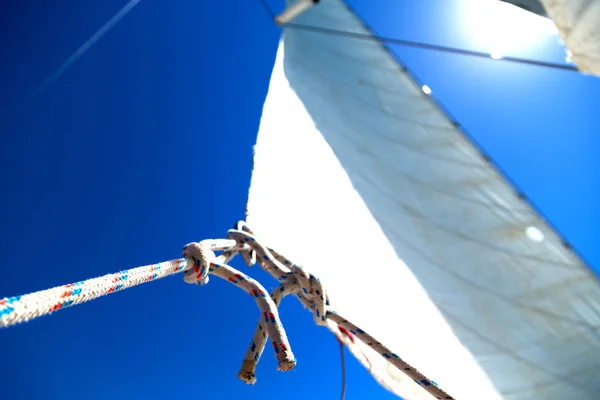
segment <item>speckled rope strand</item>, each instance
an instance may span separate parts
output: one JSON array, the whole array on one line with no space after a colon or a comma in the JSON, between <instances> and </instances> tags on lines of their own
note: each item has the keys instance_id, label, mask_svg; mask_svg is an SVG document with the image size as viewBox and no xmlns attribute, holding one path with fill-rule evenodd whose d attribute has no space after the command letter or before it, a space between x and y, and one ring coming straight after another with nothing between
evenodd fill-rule
<instances>
[{"instance_id":1,"label":"speckled rope strand","mask_svg":"<svg viewBox=\"0 0 600 400\"><path fill-rule=\"evenodd\" d=\"M116 292L170 275L181 271L187 266L184 258L130 269L107 275L28 294L21 296L9 297L0 300L0 327L6 327L20 323L55 312L62 309L86 302L111 293Z\"/></svg>"},{"instance_id":2,"label":"speckled rope strand","mask_svg":"<svg viewBox=\"0 0 600 400\"><path fill-rule=\"evenodd\" d=\"M327 318L335 322L353 334L363 342L385 358L394 366L412 379L436 399L441 400L456 400L443 390L434 382L421 373L370 335L351 322L347 320L333 311L328 311Z\"/></svg>"},{"instance_id":3,"label":"speckled rope strand","mask_svg":"<svg viewBox=\"0 0 600 400\"><path fill-rule=\"evenodd\" d=\"M248 348L241 366L240 370L237 375L241 380L248 384L255 384L256 382L255 373L258 362L263 352L270 333L267 329L268 328L261 318L260 319L251 342ZM289 294L300 289L298 283L294 280L282 284L272 292L270 296L276 307L279 307L282 299Z\"/></svg>"},{"instance_id":4,"label":"speckled rope strand","mask_svg":"<svg viewBox=\"0 0 600 400\"><path fill-rule=\"evenodd\" d=\"M250 230L240 223L237 228L228 232L228 238L237 240L241 244L248 244L256 251L259 264L274 277L284 283L272 293L273 299L278 306L283 297L289 294L294 293L304 306L312 310L315 321L321 326L326 319L332 320L340 326L351 333L386 359L436 399L441 400L454 400L454 398L441 389L435 382L429 379L374 338L351 322L336 313L329 305L329 300L318 279L312 275L302 271L301 267L295 264L274 250L263 246L256 240ZM247 353L238 376L248 384L257 381L254 374L258 360L263 351L268 335L261 327L260 322Z\"/></svg>"}]
</instances>

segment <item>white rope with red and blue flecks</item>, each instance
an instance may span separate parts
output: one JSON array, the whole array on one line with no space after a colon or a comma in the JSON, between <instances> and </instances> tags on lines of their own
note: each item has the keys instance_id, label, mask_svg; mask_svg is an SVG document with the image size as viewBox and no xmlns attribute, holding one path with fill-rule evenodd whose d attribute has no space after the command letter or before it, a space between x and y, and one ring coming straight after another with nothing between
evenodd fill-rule
<instances>
[{"instance_id":1,"label":"white rope with red and blue flecks","mask_svg":"<svg viewBox=\"0 0 600 400\"><path fill-rule=\"evenodd\" d=\"M326 325L326 320L330 319L347 331L356 336L363 342L385 358L393 365L412 379L416 383L437 399L444 400L453 400L453 397L437 386L435 382L429 379L362 329L339 315L330 307L328 297L318 278L305 272L302 268L272 249L263 246L254 237L251 231L244 222L240 222L237 229L229 230L227 237L241 243L248 244L256 253L257 259L260 265L275 278L284 282L270 294L277 307L285 295L293 293L301 302L304 306L312 310L315 322L319 325ZM254 373L269 334L265 330L263 325L260 321L256 330L237 377L248 383L252 383L256 381Z\"/></svg>"},{"instance_id":2,"label":"white rope with red and blue flecks","mask_svg":"<svg viewBox=\"0 0 600 400\"><path fill-rule=\"evenodd\" d=\"M253 383L255 367L270 335L281 371L293 370L296 362L278 315L277 306L285 294L294 293L305 306L313 310L316 323L323 326L328 318L338 324L343 332L348 331L372 348L437 399L454 400L451 396L368 334L330 308L328 298L318 279L276 252L259 244L244 222L239 222L236 229L228 231L228 239L205 240L187 245L184 249L184 258L136 268L25 295L0 299L0 327L7 327L118 291L183 271L185 282L201 285L206 284L210 274L218 276L242 288L254 298L262 313L262 317L238 377L249 383ZM249 266L257 259L260 265L275 278L283 282L270 298L258 282L225 264L239 252ZM213 251L223 251L218 258Z\"/></svg>"},{"instance_id":3,"label":"white rope with red and blue flecks","mask_svg":"<svg viewBox=\"0 0 600 400\"><path fill-rule=\"evenodd\" d=\"M126 270L100 277L90 279L24 295L0 299L0 327L6 327L27 321L62 309L89 301L104 295L123 290L143 283L161 278L181 271L186 267L185 259L179 259Z\"/></svg>"}]
</instances>

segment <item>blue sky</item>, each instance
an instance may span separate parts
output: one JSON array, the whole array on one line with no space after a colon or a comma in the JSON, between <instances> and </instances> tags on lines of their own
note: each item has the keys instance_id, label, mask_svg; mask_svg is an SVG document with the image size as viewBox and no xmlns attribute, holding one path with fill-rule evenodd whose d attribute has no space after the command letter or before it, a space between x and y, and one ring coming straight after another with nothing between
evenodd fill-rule
<instances>
[{"instance_id":1,"label":"blue sky","mask_svg":"<svg viewBox=\"0 0 600 400\"><path fill-rule=\"evenodd\" d=\"M254 143L279 36L257 0L237 2L212 2L143 0L118 25L23 110L0 127L0 229L2 234L0 296L21 294L128 268L178 257L184 243L220 236L244 213ZM182 283L181 277L171 277L0 332L2 399L60 399L74 394L90 400L112 398L273 398L283 393L290 399L339 397L340 372L337 342L325 329L318 328L297 302L284 303L281 314L299 364L293 373L276 373L274 356L266 352L258 368L258 385L249 388L235 377L257 320L257 311L244 293L217 279L200 288ZM554 70L401 47L390 46L421 82L431 86L434 95L595 269L600 267L600 254L593 244L600 235L599 186L600 79ZM51 73L125 4L126 0L37 2L9 0L4 6L0 31L3 61L0 65L0 122L20 106L23 100ZM356 9L374 30L383 35L486 51L483 32L465 22L458 7L442 1L351 0ZM349 358L348 399L393 399L353 359ZM546 37L526 46L511 48L509 54L563 62L561 48L555 39ZM275 285L259 270L248 271L271 288ZM278 9L283 2L270 1Z\"/></svg>"}]
</instances>

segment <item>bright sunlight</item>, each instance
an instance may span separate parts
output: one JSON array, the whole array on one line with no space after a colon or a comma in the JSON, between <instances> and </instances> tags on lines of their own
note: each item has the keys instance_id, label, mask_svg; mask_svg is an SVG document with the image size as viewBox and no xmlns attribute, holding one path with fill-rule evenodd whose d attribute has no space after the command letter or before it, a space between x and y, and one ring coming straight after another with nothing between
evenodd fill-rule
<instances>
[{"instance_id":1,"label":"bright sunlight","mask_svg":"<svg viewBox=\"0 0 600 400\"><path fill-rule=\"evenodd\" d=\"M488 51L495 56L491 57L498 59L509 53L529 48L537 42L549 36L555 36L559 40L557 28L551 20L537 15L510 4L495 0L460 0L464 3L460 15L462 29L467 32L471 41L478 50Z\"/></svg>"}]
</instances>

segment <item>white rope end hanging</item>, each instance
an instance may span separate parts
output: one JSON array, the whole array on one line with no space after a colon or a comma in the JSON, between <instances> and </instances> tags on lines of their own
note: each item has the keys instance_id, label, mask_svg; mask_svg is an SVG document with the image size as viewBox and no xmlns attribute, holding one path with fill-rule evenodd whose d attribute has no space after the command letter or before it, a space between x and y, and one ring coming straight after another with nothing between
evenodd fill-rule
<instances>
[{"instance_id":1,"label":"white rope end hanging","mask_svg":"<svg viewBox=\"0 0 600 400\"><path fill-rule=\"evenodd\" d=\"M216 257L215 253L206 245L201 242L188 244L184 249L184 256L191 268L185 272L184 279L187 283L202 285L208 282L208 274L214 274L230 282L244 290L254 298L261 312L264 328L271 338L278 364L278 371L290 371L296 366L296 360L290 348L289 342L280 320L277 307L271 298L267 296L266 291L260 283L231 267L225 264L230 255L223 255ZM240 247L236 241L231 241L227 247ZM253 378L244 376L243 380L251 382ZM215 247L213 242L210 247Z\"/></svg>"}]
</instances>

